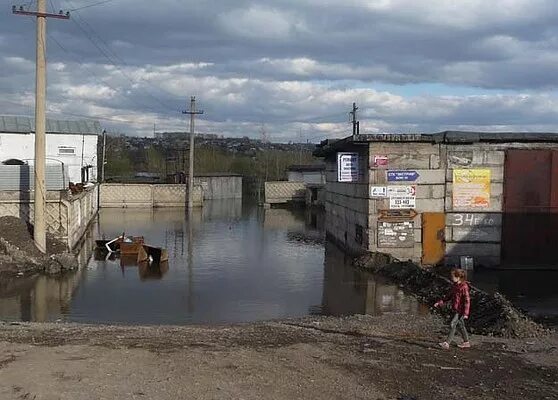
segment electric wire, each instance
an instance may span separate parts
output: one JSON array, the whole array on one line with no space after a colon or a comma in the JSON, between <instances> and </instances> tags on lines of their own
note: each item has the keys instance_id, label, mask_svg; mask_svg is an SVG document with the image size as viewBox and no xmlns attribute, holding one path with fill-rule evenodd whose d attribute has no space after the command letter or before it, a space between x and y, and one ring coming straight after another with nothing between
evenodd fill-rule
<instances>
[{"instance_id":1,"label":"electric wire","mask_svg":"<svg viewBox=\"0 0 558 400\"><path fill-rule=\"evenodd\" d=\"M93 3L79 7L68 10L68 11L72 12L89 8L104 4L112 2L116 0L103 0L105 1L101 1L94 3Z\"/></svg>"},{"instance_id":2,"label":"electric wire","mask_svg":"<svg viewBox=\"0 0 558 400\"><path fill-rule=\"evenodd\" d=\"M86 33L86 36L91 36L91 40L95 38L104 46L105 50L109 53L108 57L113 65L117 66L121 64L128 68L132 67L114 51L107 41L103 39L101 35L99 35L90 23L86 20L84 16L77 12L74 16L74 22L82 24L81 30L89 30L90 34ZM144 82L154 89L159 91L167 97L178 99L178 97L171 93L154 84L147 79L143 78L139 78L140 81ZM156 98L159 103L165 103L152 94L151 93L150 96ZM63 0L72 7L73 3L69 0ZM164 105L168 108L172 108L166 104ZM135 79L127 77L133 81Z\"/></svg>"}]
</instances>

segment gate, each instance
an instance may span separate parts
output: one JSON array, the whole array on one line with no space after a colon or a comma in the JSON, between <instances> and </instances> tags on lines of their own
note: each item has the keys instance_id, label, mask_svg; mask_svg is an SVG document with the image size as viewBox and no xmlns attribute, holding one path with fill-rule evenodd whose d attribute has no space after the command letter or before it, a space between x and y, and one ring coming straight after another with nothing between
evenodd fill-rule
<instances>
[{"instance_id":1,"label":"gate","mask_svg":"<svg viewBox=\"0 0 558 400\"><path fill-rule=\"evenodd\" d=\"M502 241L502 259L505 265L540 266L558 263L558 252L556 246L558 242L558 150L508 150L506 156L504 178L504 207Z\"/></svg>"}]
</instances>

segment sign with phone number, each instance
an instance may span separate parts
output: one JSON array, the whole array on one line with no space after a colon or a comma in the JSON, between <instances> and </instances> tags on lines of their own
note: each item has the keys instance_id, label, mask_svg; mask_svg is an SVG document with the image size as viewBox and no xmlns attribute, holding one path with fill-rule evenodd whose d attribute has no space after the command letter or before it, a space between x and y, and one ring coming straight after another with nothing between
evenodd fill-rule
<instances>
[{"instance_id":1,"label":"sign with phone number","mask_svg":"<svg viewBox=\"0 0 558 400\"><path fill-rule=\"evenodd\" d=\"M412 196L409 196L405 197L391 197L390 200L390 209L411 209L416 207L416 197Z\"/></svg>"}]
</instances>

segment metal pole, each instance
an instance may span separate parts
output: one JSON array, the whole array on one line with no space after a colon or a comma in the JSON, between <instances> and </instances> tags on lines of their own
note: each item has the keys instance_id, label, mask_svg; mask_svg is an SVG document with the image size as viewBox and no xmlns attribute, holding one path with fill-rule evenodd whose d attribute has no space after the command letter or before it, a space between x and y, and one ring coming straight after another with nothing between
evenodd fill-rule
<instances>
[{"instance_id":1,"label":"metal pole","mask_svg":"<svg viewBox=\"0 0 558 400\"><path fill-rule=\"evenodd\" d=\"M46 222L45 218L46 200L45 175L46 158L46 117L45 113L46 105L46 17L38 14L37 19L36 56L36 93L35 116L35 151L34 174L34 239L36 247L43 253L46 253ZM46 0L38 0L38 13L46 13Z\"/></svg>"}]
</instances>

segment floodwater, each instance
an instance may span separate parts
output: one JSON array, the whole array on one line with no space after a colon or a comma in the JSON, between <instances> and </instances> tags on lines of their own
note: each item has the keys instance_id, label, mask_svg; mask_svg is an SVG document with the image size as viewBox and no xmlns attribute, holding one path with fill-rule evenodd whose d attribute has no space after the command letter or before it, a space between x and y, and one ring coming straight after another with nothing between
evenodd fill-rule
<instances>
[{"instance_id":1,"label":"floodwater","mask_svg":"<svg viewBox=\"0 0 558 400\"><path fill-rule=\"evenodd\" d=\"M95 323L146 324L217 324L297 317L316 314L337 315L400 312L412 314L429 312L412 297L405 296L399 288L369 274L349 267L345 255L332 244L324 242L323 217L315 212L278 209L265 210L239 201L208 201L189 218L184 209L103 209L80 255L81 270L56 278L41 276L28 279L14 278L0 283L0 318L5 320L46 321L58 320ZM105 259L101 254L92 254L93 238L111 238L123 233L144 236L148 244L165 247L169 252L168 268L142 268L120 259Z\"/></svg>"},{"instance_id":2,"label":"floodwater","mask_svg":"<svg viewBox=\"0 0 558 400\"><path fill-rule=\"evenodd\" d=\"M558 327L558 270L479 270L472 273L471 280L474 285L490 293L498 292L502 294L516 306L524 311L535 320Z\"/></svg>"}]
</instances>

